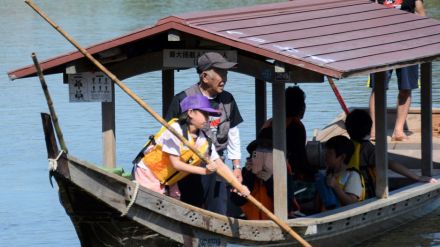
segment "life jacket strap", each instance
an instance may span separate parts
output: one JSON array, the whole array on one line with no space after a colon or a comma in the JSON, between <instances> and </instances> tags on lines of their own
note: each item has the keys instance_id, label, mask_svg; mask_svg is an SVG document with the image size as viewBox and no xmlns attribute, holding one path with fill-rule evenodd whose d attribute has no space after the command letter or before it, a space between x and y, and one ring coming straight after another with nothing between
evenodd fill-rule
<instances>
[{"instance_id":1,"label":"life jacket strap","mask_svg":"<svg viewBox=\"0 0 440 247\"><path fill-rule=\"evenodd\" d=\"M156 145L155 138L154 140L154 135L150 135L149 137L149 141L147 143L140 151L136 157L132 162L133 166L134 165L138 164L143 157L144 157L144 153L147 148L151 145Z\"/></svg>"}]
</instances>

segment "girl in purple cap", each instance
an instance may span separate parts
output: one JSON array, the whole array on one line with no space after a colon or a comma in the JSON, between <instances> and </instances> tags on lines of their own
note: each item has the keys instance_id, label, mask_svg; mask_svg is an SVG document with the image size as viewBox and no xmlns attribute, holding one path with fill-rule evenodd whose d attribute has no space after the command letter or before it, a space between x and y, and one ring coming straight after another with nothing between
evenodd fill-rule
<instances>
[{"instance_id":1,"label":"girl in purple cap","mask_svg":"<svg viewBox=\"0 0 440 247\"><path fill-rule=\"evenodd\" d=\"M221 166L226 166L217 153L213 144L201 129L207 124L209 115L219 115L220 111L212 108L207 98L201 95L187 96L181 103L182 114L179 119L175 118L169 121L170 125L193 145L212 162L208 164L202 164L202 160L178 139L177 137L164 127L153 137L150 137L150 141L144 147L141 152L133 162L135 166L133 170L133 175L136 181L141 185L149 189L163 194L167 194L175 198L179 198L180 194L176 183L190 173L206 175L216 171Z\"/></svg>"}]
</instances>

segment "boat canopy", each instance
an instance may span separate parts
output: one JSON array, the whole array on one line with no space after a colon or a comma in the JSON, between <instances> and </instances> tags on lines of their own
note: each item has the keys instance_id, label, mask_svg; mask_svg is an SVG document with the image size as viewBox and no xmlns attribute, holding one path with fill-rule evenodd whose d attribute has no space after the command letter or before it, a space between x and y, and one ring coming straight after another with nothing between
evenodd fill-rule
<instances>
[{"instance_id":1,"label":"boat canopy","mask_svg":"<svg viewBox=\"0 0 440 247\"><path fill-rule=\"evenodd\" d=\"M88 47L88 52L95 55L101 62L110 64L138 62L149 68L138 67L136 71L126 71L118 76L125 78L149 71L162 69L162 64L152 65L151 59L141 59L148 53L174 48L187 49L235 49L242 55L246 54L260 61L276 60L290 67L293 74L302 74L302 77L291 81L323 81L315 73L336 78L342 78L358 74L366 74L406 66L410 64L430 62L440 57L440 21L372 3L368 0L321 0L293 1L214 11L209 11L169 16L158 21L155 25ZM81 52L72 52L40 62L43 70L48 74L65 72L67 65L87 63ZM34 66L30 65L7 73L12 80L36 75ZM237 71L258 77L257 72L249 68L240 68L240 62ZM261 80L270 81L264 74Z\"/></svg>"}]
</instances>

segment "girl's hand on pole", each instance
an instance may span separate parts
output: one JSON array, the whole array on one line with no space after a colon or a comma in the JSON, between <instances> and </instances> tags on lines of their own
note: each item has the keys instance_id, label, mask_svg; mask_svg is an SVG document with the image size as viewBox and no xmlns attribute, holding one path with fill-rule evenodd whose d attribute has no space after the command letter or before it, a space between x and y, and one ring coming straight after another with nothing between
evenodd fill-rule
<instances>
[{"instance_id":1,"label":"girl's hand on pole","mask_svg":"<svg viewBox=\"0 0 440 247\"><path fill-rule=\"evenodd\" d=\"M246 196L250 195L250 192L248 188L244 185L242 185L240 189L240 191L233 191L235 192L239 195L243 197L248 197Z\"/></svg>"},{"instance_id":2,"label":"girl's hand on pole","mask_svg":"<svg viewBox=\"0 0 440 247\"><path fill-rule=\"evenodd\" d=\"M210 174L217 171L218 167L219 166L215 163L217 162L212 162L212 161L206 165L206 168L208 172L208 174Z\"/></svg>"}]
</instances>

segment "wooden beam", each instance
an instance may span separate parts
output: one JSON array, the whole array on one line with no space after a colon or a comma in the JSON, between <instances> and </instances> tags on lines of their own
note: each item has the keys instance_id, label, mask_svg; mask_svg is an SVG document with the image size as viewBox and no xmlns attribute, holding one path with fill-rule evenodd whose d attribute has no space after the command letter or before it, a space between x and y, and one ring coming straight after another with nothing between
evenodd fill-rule
<instances>
[{"instance_id":1,"label":"wooden beam","mask_svg":"<svg viewBox=\"0 0 440 247\"><path fill-rule=\"evenodd\" d=\"M114 74L121 80L125 79L142 74L155 71L162 70L163 64L163 59L162 50L157 52L153 52L145 53L141 55L127 59L116 62L111 63L107 65L109 70ZM84 59L73 62L66 65L65 70L67 74L73 74L77 73L84 72L96 71L96 66L87 60Z\"/></svg>"},{"instance_id":2,"label":"wooden beam","mask_svg":"<svg viewBox=\"0 0 440 247\"><path fill-rule=\"evenodd\" d=\"M375 74L375 85L373 90L375 90L375 120L376 142L375 156L376 166L376 196L379 198L388 198L388 178L387 174L388 170L387 138L387 115L386 92L386 72L379 72Z\"/></svg>"},{"instance_id":3,"label":"wooden beam","mask_svg":"<svg viewBox=\"0 0 440 247\"><path fill-rule=\"evenodd\" d=\"M277 217L284 221L287 220L287 180L286 157L286 128L285 105L285 84L281 82L272 83L272 106L273 118L272 122L273 136L273 158L274 202L274 212Z\"/></svg>"},{"instance_id":4,"label":"wooden beam","mask_svg":"<svg viewBox=\"0 0 440 247\"><path fill-rule=\"evenodd\" d=\"M162 70L163 64L163 58L162 51L147 53L113 64L108 65L108 69L114 74L121 80L135 76L141 74L154 71Z\"/></svg>"},{"instance_id":5,"label":"wooden beam","mask_svg":"<svg viewBox=\"0 0 440 247\"><path fill-rule=\"evenodd\" d=\"M290 71L291 77L291 81L289 82L296 83L322 83L326 80L324 80L324 75L304 68L287 64L286 65L286 70Z\"/></svg>"},{"instance_id":6,"label":"wooden beam","mask_svg":"<svg viewBox=\"0 0 440 247\"><path fill-rule=\"evenodd\" d=\"M163 69L163 55L162 51L157 51L143 54L127 59L125 55L124 59L118 61L116 60L108 64L108 69L121 80L142 74ZM255 77L257 79L268 82L273 82L275 78L274 65L269 62L240 54L238 54L238 62L239 66L231 71ZM296 66L286 65L286 71L290 76L290 82L298 83L309 82L324 82L324 76L315 72L304 69ZM87 60L78 60L67 65L66 68L68 74L72 74L82 72L93 71L97 68Z\"/></svg>"},{"instance_id":7,"label":"wooden beam","mask_svg":"<svg viewBox=\"0 0 440 247\"><path fill-rule=\"evenodd\" d=\"M162 103L163 101L162 108L162 116L165 116L168 109L171 103L171 101L174 95L174 71L173 69L169 69L167 70L162 70Z\"/></svg>"},{"instance_id":8,"label":"wooden beam","mask_svg":"<svg viewBox=\"0 0 440 247\"><path fill-rule=\"evenodd\" d=\"M115 125L115 90L114 83L112 83L112 102L101 102L102 110L102 120L103 154L103 163L105 167L113 168L116 167L116 148Z\"/></svg>"},{"instance_id":9,"label":"wooden beam","mask_svg":"<svg viewBox=\"0 0 440 247\"><path fill-rule=\"evenodd\" d=\"M237 56L238 65L237 68L232 69L232 71L243 74L248 75L260 80L272 83L275 79L274 65L266 61L259 60L252 57L243 55L239 53ZM315 72L298 67L295 66L285 65L285 73L288 73L290 77L290 82L298 83L301 82L324 82L324 76Z\"/></svg>"},{"instance_id":10,"label":"wooden beam","mask_svg":"<svg viewBox=\"0 0 440 247\"><path fill-rule=\"evenodd\" d=\"M433 156L432 149L433 151L432 128L432 67L432 63L423 63L420 70L421 72L421 137L421 169L422 175L427 176L432 176L433 166Z\"/></svg>"},{"instance_id":11,"label":"wooden beam","mask_svg":"<svg viewBox=\"0 0 440 247\"><path fill-rule=\"evenodd\" d=\"M267 98L266 85L265 81L259 79L255 79L255 112L256 132L256 136L263 125L267 119Z\"/></svg>"}]
</instances>

